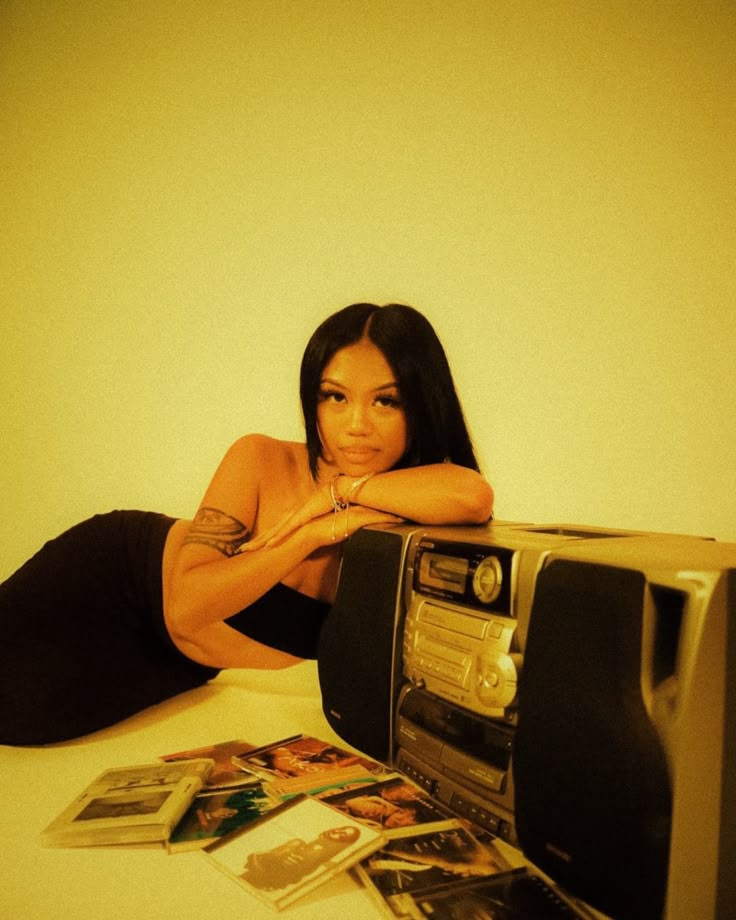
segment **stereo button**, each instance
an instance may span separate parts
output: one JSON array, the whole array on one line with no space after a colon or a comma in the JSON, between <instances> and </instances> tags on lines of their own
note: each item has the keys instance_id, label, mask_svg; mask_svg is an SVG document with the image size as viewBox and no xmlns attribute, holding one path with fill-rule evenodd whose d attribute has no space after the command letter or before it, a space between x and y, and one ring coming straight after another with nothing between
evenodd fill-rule
<instances>
[{"instance_id":1,"label":"stereo button","mask_svg":"<svg viewBox=\"0 0 736 920\"><path fill-rule=\"evenodd\" d=\"M496 621L490 621L488 625L488 635L490 638L497 639L501 637L503 632L503 628L502 624Z\"/></svg>"},{"instance_id":2,"label":"stereo button","mask_svg":"<svg viewBox=\"0 0 736 920\"><path fill-rule=\"evenodd\" d=\"M498 558L494 556L488 556L479 562L473 577L473 590L477 598L483 603L490 604L499 596L501 590L503 575L501 564Z\"/></svg>"},{"instance_id":3,"label":"stereo button","mask_svg":"<svg viewBox=\"0 0 736 920\"><path fill-rule=\"evenodd\" d=\"M517 683L517 671L513 658L508 655L502 653L495 655L487 655L479 658L476 680L476 689L478 698L483 705L492 708L506 708L512 703L516 695Z\"/></svg>"}]
</instances>

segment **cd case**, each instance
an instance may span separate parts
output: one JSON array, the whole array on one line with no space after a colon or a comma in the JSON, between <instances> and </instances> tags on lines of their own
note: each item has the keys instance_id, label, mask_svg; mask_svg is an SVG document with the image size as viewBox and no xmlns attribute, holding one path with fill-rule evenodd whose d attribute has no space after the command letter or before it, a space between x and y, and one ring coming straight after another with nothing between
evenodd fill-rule
<instances>
[{"instance_id":1,"label":"cd case","mask_svg":"<svg viewBox=\"0 0 736 920\"><path fill-rule=\"evenodd\" d=\"M424 892L407 892L394 896L390 903L391 910L386 913L394 920L456 920L460 918L492 918L496 920L594 920L589 912L576 909L538 875L527 868L519 868L506 873L487 878L470 878Z\"/></svg>"},{"instance_id":2,"label":"cd case","mask_svg":"<svg viewBox=\"0 0 736 920\"><path fill-rule=\"evenodd\" d=\"M351 769L355 771L360 767L366 775L383 773L385 769L382 764L346 750L329 742L308 735L298 734L258 748L252 748L232 757L233 764L241 769L255 773L265 781L313 776L314 774Z\"/></svg>"},{"instance_id":3,"label":"cd case","mask_svg":"<svg viewBox=\"0 0 736 920\"><path fill-rule=\"evenodd\" d=\"M214 760L214 766L206 781L206 788L211 789L226 789L236 787L243 787L260 784L260 778L250 771L244 769L234 765L232 759L235 754L243 756L246 751L256 749L254 745L242 740L230 740L192 749L163 755L160 759L167 762L171 762L185 760L210 759Z\"/></svg>"},{"instance_id":4,"label":"cd case","mask_svg":"<svg viewBox=\"0 0 736 920\"><path fill-rule=\"evenodd\" d=\"M160 842L166 841L197 793L201 789L214 765L212 758L168 763L155 763L110 769L100 775L45 828L40 837L45 846L65 847Z\"/></svg>"},{"instance_id":5,"label":"cd case","mask_svg":"<svg viewBox=\"0 0 736 920\"><path fill-rule=\"evenodd\" d=\"M348 868L380 847L384 838L379 831L364 826L316 799L305 796L292 799L275 809L237 834L229 836L204 850L214 865L253 895L278 911Z\"/></svg>"},{"instance_id":6,"label":"cd case","mask_svg":"<svg viewBox=\"0 0 736 920\"><path fill-rule=\"evenodd\" d=\"M203 848L242 829L271 811L278 803L268 797L261 787L252 785L247 787L212 790L208 788L197 794L186 812L166 842L168 853L174 853Z\"/></svg>"}]
</instances>

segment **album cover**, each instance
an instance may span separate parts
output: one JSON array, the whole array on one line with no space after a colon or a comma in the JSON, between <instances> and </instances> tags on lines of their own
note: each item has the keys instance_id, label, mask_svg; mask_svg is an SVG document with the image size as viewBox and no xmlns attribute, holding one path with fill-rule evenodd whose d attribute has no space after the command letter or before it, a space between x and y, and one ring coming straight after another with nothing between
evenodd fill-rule
<instances>
[{"instance_id":1,"label":"album cover","mask_svg":"<svg viewBox=\"0 0 736 920\"><path fill-rule=\"evenodd\" d=\"M345 789L362 788L373 785L377 779L376 775L369 772L363 767L357 764L352 766L341 767L329 770L281 779L274 779L268 782L263 781L263 788L269 796L281 802L300 794L309 794L319 799Z\"/></svg>"},{"instance_id":2,"label":"album cover","mask_svg":"<svg viewBox=\"0 0 736 920\"><path fill-rule=\"evenodd\" d=\"M216 866L252 894L276 909L281 909L353 865L382 845L383 837L377 830L365 827L314 798L302 797L278 806L271 812L239 833L208 847L205 852Z\"/></svg>"},{"instance_id":3,"label":"album cover","mask_svg":"<svg viewBox=\"0 0 736 920\"><path fill-rule=\"evenodd\" d=\"M390 839L378 850L356 867L355 873L378 903L386 902L395 913L395 896L409 893L418 895L459 880L492 876L510 871L511 866L493 845L481 844L460 821L456 820L453 826L431 831L421 830L411 836Z\"/></svg>"},{"instance_id":4,"label":"album cover","mask_svg":"<svg viewBox=\"0 0 736 920\"><path fill-rule=\"evenodd\" d=\"M442 806L425 791L401 774L395 773L377 779L368 787L359 787L322 797L326 804L338 809L364 824L381 830L387 839L416 834L419 827L424 832L457 825L456 816Z\"/></svg>"},{"instance_id":5,"label":"album cover","mask_svg":"<svg viewBox=\"0 0 736 920\"><path fill-rule=\"evenodd\" d=\"M191 759L209 758L213 760L215 764L206 782L207 788L226 788L249 785L259 782L259 778L249 770L244 769L233 763L233 755L244 756L247 751L256 749L254 745L242 740L230 740L195 749L173 753L162 756L162 760L168 762Z\"/></svg>"},{"instance_id":6,"label":"album cover","mask_svg":"<svg viewBox=\"0 0 736 920\"><path fill-rule=\"evenodd\" d=\"M107 770L95 779L42 833L42 842L48 846L85 846L165 841L203 785L213 765L213 760L201 759L170 763L154 763Z\"/></svg>"},{"instance_id":7,"label":"album cover","mask_svg":"<svg viewBox=\"0 0 736 920\"><path fill-rule=\"evenodd\" d=\"M578 910L538 875L524 867L490 878L460 881L423 894L400 894L391 898L391 917L403 920L465 920L469 918L476 920L566 920L591 920L592 916L588 911Z\"/></svg>"},{"instance_id":8,"label":"album cover","mask_svg":"<svg viewBox=\"0 0 736 920\"><path fill-rule=\"evenodd\" d=\"M360 766L370 773L380 773L384 771L383 765L358 754L343 749L333 744L310 736L296 735L253 750L243 752L233 757L233 763L238 767L255 772L263 779L271 780L275 777L284 778L302 776L352 766Z\"/></svg>"},{"instance_id":9,"label":"album cover","mask_svg":"<svg viewBox=\"0 0 736 920\"><path fill-rule=\"evenodd\" d=\"M257 820L274 808L275 802L264 791L260 785L251 785L243 788L222 790L204 790L197 795L167 841L167 849L171 853L200 849L242 829L247 825Z\"/></svg>"}]
</instances>

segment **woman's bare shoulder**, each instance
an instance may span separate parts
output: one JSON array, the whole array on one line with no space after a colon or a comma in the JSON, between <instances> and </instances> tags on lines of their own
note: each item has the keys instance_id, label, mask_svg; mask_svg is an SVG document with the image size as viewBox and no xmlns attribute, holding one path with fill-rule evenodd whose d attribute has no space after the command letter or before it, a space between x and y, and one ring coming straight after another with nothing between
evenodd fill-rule
<instances>
[{"instance_id":1,"label":"woman's bare shoulder","mask_svg":"<svg viewBox=\"0 0 736 920\"><path fill-rule=\"evenodd\" d=\"M235 476L242 476L245 469L250 470L249 477L258 483L260 515L266 514L266 509L286 510L286 506L291 506L298 496L314 487L310 472L306 444L302 442L288 441L262 434L248 434L241 437L231 449L235 451L230 468Z\"/></svg>"},{"instance_id":2,"label":"woman's bare shoulder","mask_svg":"<svg viewBox=\"0 0 736 920\"><path fill-rule=\"evenodd\" d=\"M259 464L264 463L272 463L292 465L303 461L306 456L306 445L302 442L288 441L280 439L261 433L248 433L241 436L231 447L229 452L234 453L243 458Z\"/></svg>"}]
</instances>

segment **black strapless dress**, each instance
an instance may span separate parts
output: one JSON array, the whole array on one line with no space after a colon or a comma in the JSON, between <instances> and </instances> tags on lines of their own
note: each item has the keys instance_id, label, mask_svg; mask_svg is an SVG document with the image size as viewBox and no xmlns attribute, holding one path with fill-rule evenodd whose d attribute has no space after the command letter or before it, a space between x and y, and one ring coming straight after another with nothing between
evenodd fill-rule
<instances>
[{"instance_id":1,"label":"black strapless dress","mask_svg":"<svg viewBox=\"0 0 736 920\"><path fill-rule=\"evenodd\" d=\"M220 672L188 659L172 642L163 620L161 564L166 537L175 519L154 512L116 511L90 518L50 541L0 587L0 744L37 745L69 740L108 726L175 695L205 684ZM226 621L238 631L263 643L302 658L316 658L320 628L330 606L278 583L254 604Z\"/></svg>"}]
</instances>

